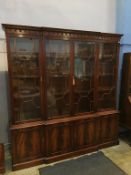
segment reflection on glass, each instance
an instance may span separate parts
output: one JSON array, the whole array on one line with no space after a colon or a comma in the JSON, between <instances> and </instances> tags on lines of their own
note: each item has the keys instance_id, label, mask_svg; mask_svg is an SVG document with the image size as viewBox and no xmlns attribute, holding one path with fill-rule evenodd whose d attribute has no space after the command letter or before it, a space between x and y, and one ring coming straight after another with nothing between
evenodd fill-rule
<instances>
[{"instance_id":1,"label":"reflection on glass","mask_svg":"<svg viewBox=\"0 0 131 175\"><path fill-rule=\"evenodd\" d=\"M73 104L74 102L74 112L75 114L85 112L91 112L93 109L93 80L94 62L94 47L95 47L94 43L90 42L75 42L75 51L74 70L74 78L73 82L74 86L74 99Z\"/></svg>"},{"instance_id":2,"label":"reflection on glass","mask_svg":"<svg viewBox=\"0 0 131 175\"><path fill-rule=\"evenodd\" d=\"M115 107L115 75L116 61L114 53L116 53L116 46L111 44L107 44L109 43L105 44L101 44L100 50L99 61L99 88L98 93L99 103L98 101L99 110L105 109L107 108L111 108Z\"/></svg>"},{"instance_id":3,"label":"reflection on glass","mask_svg":"<svg viewBox=\"0 0 131 175\"><path fill-rule=\"evenodd\" d=\"M14 91L13 98L14 110L14 114L16 118L16 121L28 120L38 118L40 118L40 90L39 69L39 39L25 38L18 38L12 37L10 40L11 60L12 82L12 86Z\"/></svg>"},{"instance_id":4,"label":"reflection on glass","mask_svg":"<svg viewBox=\"0 0 131 175\"><path fill-rule=\"evenodd\" d=\"M68 115L70 111L69 106L69 86L70 66L70 45L68 41L56 40L46 40L46 68L47 94L47 112L48 118L52 118L56 116L61 116Z\"/></svg>"}]
</instances>

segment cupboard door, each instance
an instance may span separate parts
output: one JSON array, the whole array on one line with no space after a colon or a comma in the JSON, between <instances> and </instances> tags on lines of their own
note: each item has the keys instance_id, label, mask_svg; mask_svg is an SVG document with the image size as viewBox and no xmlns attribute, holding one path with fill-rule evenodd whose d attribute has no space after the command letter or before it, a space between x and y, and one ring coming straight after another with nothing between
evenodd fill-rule
<instances>
[{"instance_id":1,"label":"cupboard door","mask_svg":"<svg viewBox=\"0 0 131 175\"><path fill-rule=\"evenodd\" d=\"M99 135L100 127L99 129L100 124L100 120L98 119L94 119L90 120L85 120L77 122L74 125L74 149L78 149L83 148L89 146L96 145L99 141Z\"/></svg>"},{"instance_id":2,"label":"cupboard door","mask_svg":"<svg viewBox=\"0 0 131 175\"><path fill-rule=\"evenodd\" d=\"M101 143L106 142L112 140L114 140L118 138L118 114L112 114L114 115L109 115L101 117L100 122L100 127L101 129L100 132L101 130L100 135L100 139Z\"/></svg>"},{"instance_id":3,"label":"cupboard door","mask_svg":"<svg viewBox=\"0 0 131 175\"><path fill-rule=\"evenodd\" d=\"M76 114L87 112L90 112L94 110L94 74L95 56L95 44L92 42L75 42L74 51L74 68L73 87L73 113Z\"/></svg>"},{"instance_id":4,"label":"cupboard door","mask_svg":"<svg viewBox=\"0 0 131 175\"><path fill-rule=\"evenodd\" d=\"M104 44L100 44L99 56L98 65L99 68L98 73L99 71L98 78L98 104L97 102L98 109L99 111L106 110L112 108L112 109L116 108L116 79L117 71L116 73L117 65L117 59L116 61L117 55L117 46L116 44L108 43L102 43Z\"/></svg>"},{"instance_id":5,"label":"cupboard door","mask_svg":"<svg viewBox=\"0 0 131 175\"><path fill-rule=\"evenodd\" d=\"M47 110L47 118L56 118L58 115L59 117L68 116L70 113L69 99L70 93L69 81L70 79L70 43L69 41L59 40L46 40L45 44L46 50L46 86Z\"/></svg>"},{"instance_id":6,"label":"cupboard door","mask_svg":"<svg viewBox=\"0 0 131 175\"><path fill-rule=\"evenodd\" d=\"M58 124L46 126L46 152L47 156L63 154L69 152L73 149L72 146L72 141L73 139L72 134L73 134L72 130L73 128L72 123L68 123L62 124L64 123L60 123Z\"/></svg>"},{"instance_id":7,"label":"cupboard door","mask_svg":"<svg viewBox=\"0 0 131 175\"><path fill-rule=\"evenodd\" d=\"M39 55L39 45L40 40L37 38L26 38L12 37L11 36L9 45L10 47L10 56L9 61L11 77L11 88L13 92L12 94L13 112L15 122L21 121L25 121L35 119L37 119L41 117L40 101L40 76Z\"/></svg>"},{"instance_id":8,"label":"cupboard door","mask_svg":"<svg viewBox=\"0 0 131 175\"><path fill-rule=\"evenodd\" d=\"M31 127L33 128L28 128L16 130L14 130L11 132L12 136L12 148L13 162L14 164L19 163L25 162L30 160L34 160L34 159L42 157L41 142L42 138L41 131L41 127Z\"/></svg>"}]
</instances>

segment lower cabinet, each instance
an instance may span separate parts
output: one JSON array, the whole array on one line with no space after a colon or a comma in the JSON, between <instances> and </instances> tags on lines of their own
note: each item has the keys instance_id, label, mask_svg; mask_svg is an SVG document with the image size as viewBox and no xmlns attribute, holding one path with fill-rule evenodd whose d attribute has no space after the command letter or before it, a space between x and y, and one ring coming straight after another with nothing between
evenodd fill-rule
<instances>
[{"instance_id":1,"label":"lower cabinet","mask_svg":"<svg viewBox=\"0 0 131 175\"><path fill-rule=\"evenodd\" d=\"M73 150L73 127L72 122L70 123L63 123L51 124L50 126L50 124L46 126L46 131L45 129L46 135L46 139L45 137L46 143L46 155L47 157L50 156L62 154L67 153Z\"/></svg>"},{"instance_id":2,"label":"lower cabinet","mask_svg":"<svg viewBox=\"0 0 131 175\"><path fill-rule=\"evenodd\" d=\"M114 114L116 115L109 115L101 117L100 122L100 131L99 133L100 143L104 143L110 141L119 139L118 138L118 114Z\"/></svg>"},{"instance_id":3,"label":"lower cabinet","mask_svg":"<svg viewBox=\"0 0 131 175\"><path fill-rule=\"evenodd\" d=\"M113 113L105 114L99 113L97 114L93 114L89 116L84 116L72 117L72 119L64 118L60 120L56 119L45 122L47 123L42 123L38 126L34 126L26 128L16 129L12 128L12 136L13 168L18 169L31 166L42 163L47 163L74 156L98 150L98 149L113 145L118 144L118 113Z\"/></svg>"},{"instance_id":4,"label":"lower cabinet","mask_svg":"<svg viewBox=\"0 0 131 175\"><path fill-rule=\"evenodd\" d=\"M118 114L113 114L101 115L101 113L99 113L99 114L95 116L93 115L88 118L89 117L82 117L77 119L79 120L73 120L70 122L66 122L65 120L65 123L61 122L55 124L51 123L47 124L45 131L46 132L46 136L45 140L46 144L46 150L45 148L46 153L45 162L50 162L58 160L63 158L67 158L73 156L98 150L98 149L116 144L118 144Z\"/></svg>"},{"instance_id":5,"label":"lower cabinet","mask_svg":"<svg viewBox=\"0 0 131 175\"><path fill-rule=\"evenodd\" d=\"M93 118L95 119L89 119L89 120L87 119L75 122L74 125L74 138L73 136L74 143L73 141L74 145L73 146L75 150L84 148L86 147L90 147L99 143L99 128L100 130L99 126L100 122L98 118Z\"/></svg>"},{"instance_id":6,"label":"lower cabinet","mask_svg":"<svg viewBox=\"0 0 131 175\"><path fill-rule=\"evenodd\" d=\"M12 135L12 153L13 169L17 169L24 168L30 166L36 165L38 162L38 165L41 161L41 158L44 156L40 153L42 153L42 133L41 127L28 127L30 128L14 129L13 129L11 133Z\"/></svg>"}]
</instances>

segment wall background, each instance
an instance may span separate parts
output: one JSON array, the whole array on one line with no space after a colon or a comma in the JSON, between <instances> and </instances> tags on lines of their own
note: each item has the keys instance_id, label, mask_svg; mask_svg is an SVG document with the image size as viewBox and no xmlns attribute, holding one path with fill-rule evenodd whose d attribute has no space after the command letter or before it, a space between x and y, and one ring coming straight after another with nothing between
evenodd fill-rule
<instances>
[{"instance_id":1,"label":"wall background","mask_svg":"<svg viewBox=\"0 0 131 175\"><path fill-rule=\"evenodd\" d=\"M69 0L50 0L46 1L40 0L35 1L31 0L3 0L5 1L0 0L0 24L3 23L30 25L39 26L56 27L63 28L78 29L91 31L95 31L115 33L116 29L116 0L77 0L73 1ZM0 25L0 142L8 143L8 126L10 113L9 112L8 98L7 69L7 57L4 32Z\"/></svg>"},{"instance_id":2,"label":"wall background","mask_svg":"<svg viewBox=\"0 0 131 175\"><path fill-rule=\"evenodd\" d=\"M120 55L119 64L118 81L118 102L119 100L120 89L121 81L121 76L123 60L123 54L126 52L131 52L131 12L130 14L131 8L131 0L117 0L116 3L116 32L118 33L122 33L123 35L121 42L120 49Z\"/></svg>"},{"instance_id":3,"label":"wall background","mask_svg":"<svg viewBox=\"0 0 131 175\"><path fill-rule=\"evenodd\" d=\"M77 0L73 1L69 0L50 0L46 1L40 0L35 1L29 0L6 0L2 1L2 0L0 2L0 22L3 23L12 23L16 24L33 25L42 26L57 27L70 28L75 29L90 30L106 32L114 32L115 30L115 1L117 0ZM3 33L1 30L1 34L3 37Z\"/></svg>"}]
</instances>

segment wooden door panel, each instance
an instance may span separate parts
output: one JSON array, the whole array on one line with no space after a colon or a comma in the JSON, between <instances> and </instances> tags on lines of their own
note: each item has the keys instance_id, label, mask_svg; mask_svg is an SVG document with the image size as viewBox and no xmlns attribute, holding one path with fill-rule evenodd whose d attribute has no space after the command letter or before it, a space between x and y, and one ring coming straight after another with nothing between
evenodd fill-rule
<instances>
[{"instance_id":1,"label":"wooden door panel","mask_svg":"<svg viewBox=\"0 0 131 175\"><path fill-rule=\"evenodd\" d=\"M48 131L49 136L48 137L49 142L48 143L48 148L50 151L51 152L57 152L59 146L58 143L59 137L58 130L55 126L55 128L49 128Z\"/></svg>"},{"instance_id":2,"label":"wooden door panel","mask_svg":"<svg viewBox=\"0 0 131 175\"><path fill-rule=\"evenodd\" d=\"M13 130L12 133L12 144L13 158L13 162L16 163L25 161L32 160L35 158L37 158L42 157L41 152L41 128L34 127L36 128L29 128L17 130Z\"/></svg>"},{"instance_id":3,"label":"wooden door panel","mask_svg":"<svg viewBox=\"0 0 131 175\"><path fill-rule=\"evenodd\" d=\"M110 116L112 115L105 116L101 118L100 129L101 127L100 134L100 138L101 142L105 142L109 140L116 139L118 135L118 118L116 114L114 115Z\"/></svg>"},{"instance_id":4,"label":"wooden door panel","mask_svg":"<svg viewBox=\"0 0 131 175\"><path fill-rule=\"evenodd\" d=\"M109 127L111 128L109 128L110 134L110 138L112 139L116 139L118 136L118 116L116 115L112 117L110 117L110 122L108 123L110 123Z\"/></svg>"},{"instance_id":5,"label":"wooden door panel","mask_svg":"<svg viewBox=\"0 0 131 175\"><path fill-rule=\"evenodd\" d=\"M88 140L89 145L93 144L93 145L98 143L99 141L99 133L100 127L99 129L100 124L98 123L100 123L99 119L95 119L91 121L88 123L88 131L89 135L88 138L89 142Z\"/></svg>"},{"instance_id":6,"label":"wooden door panel","mask_svg":"<svg viewBox=\"0 0 131 175\"><path fill-rule=\"evenodd\" d=\"M75 124L74 133L74 148L76 149L92 145L96 145L94 144L98 143L99 139L99 120L95 119L91 120L84 120L80 122L78 122Z\"/></svg>"},{"instance_id":7,"label":"wooden door panel","mask_svg":"<svg viewBox=\"0 0 131 175\"><path fill-rule=\"evenodd\" d=\"M109 137L109 133L110 135L109 130L109 117L102 117L101 120L101 126L100 135L100 139L103 141L107 140Z\"/></svg>"},{"instance_id":8,"label":"wooden door panel","mask_svg":"<svg viewBox=\"0 0 131 175\"><path fill-rule=\"evenodd\" d=\"M46 146L47 146L46 148L48 157L50 155L61 153L65 153L70 151L71 149L72 151L72 129L71 124L58 124L56 125L48 126L46 132L47 133L46 136L46 144L47 142Z\"/></svg>"},{"instance_id":9,"label":"wooden door panel","mask_svg":"<svg viewBox=\"0 0 131 175\"><path fill-rule=\"evenodd\" d=\"M81 146L85 144L84 134L85 136L84 131L85 133L85 126L83 122L80 123L76 123L74 131L74 146L77 147L78 145Z\"/></svg>"}]
</instances>

